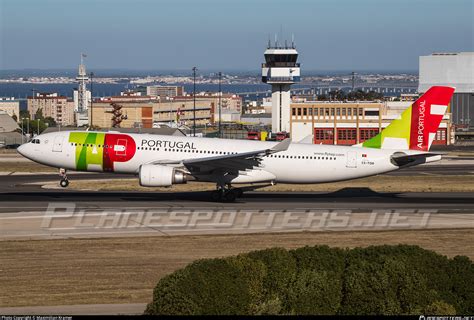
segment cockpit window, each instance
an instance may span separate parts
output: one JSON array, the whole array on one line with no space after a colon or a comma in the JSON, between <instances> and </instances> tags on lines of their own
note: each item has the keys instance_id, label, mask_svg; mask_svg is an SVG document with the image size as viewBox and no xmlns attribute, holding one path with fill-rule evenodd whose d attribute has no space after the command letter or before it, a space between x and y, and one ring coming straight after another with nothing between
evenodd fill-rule
<instances>
[{"instance_id":1,"label":"cockpit window","mask_svg":"<svg viewBox=\"0 0 474 320\"><path fill-rule=\"evenodd\" d=\"M36 144L40 144L40 140L38 139L34 139L30 142Z\"/></svg>"}]
</instances>

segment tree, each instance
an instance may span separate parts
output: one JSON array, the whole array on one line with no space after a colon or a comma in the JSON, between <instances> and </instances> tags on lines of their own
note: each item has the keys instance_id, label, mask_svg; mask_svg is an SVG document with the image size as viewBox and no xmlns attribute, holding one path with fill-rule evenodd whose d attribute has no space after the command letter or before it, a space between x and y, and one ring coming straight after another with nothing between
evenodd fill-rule
<instances>
[{"instance_id":1,"label":"tree","mask_svg":"<svg viewBox=\"0 0 474 320\"><path fill-rule=\"evenodd\" d=\"M283 314L395 315L400 314L440 314L473 313L474 289L474 265L469 258L462 256L451 259L420 247L405 245L391 246L385 245L350 249L338 249L325 246L305 247L289 251L281 248L273 248L226 258L199 260L161 279L154 290L153 300L147 307L146 314L192 315L197 314L240 314L244 315Z\"/></svg>"},{"instance_id":2,"label":"tree","mask_svg":"<svg viewBox=\"0 0 474 320\"><path fill-rule=\"evenodd\" d=\"M52 127L56 126L57 124L55 120L51 117L46 117L45 116L44 121L47 125L47 126Z\"/></svg>"},{"instance_id":3,"label":"tree","mask_svg":"<svg viewBox=\"0 0 474 320\"><path fill-rule=\"evenodd\" d=\"M27 110L20 110L20 115L19 113L20 119L25 118L31 118L30 116L30 112Z\"/></svg>"},{"instance_id":4,"label":"tree","mask_svg":"<svg viewBox=\"0 0 474 320\"><path fill-rule=\"evenodd\" d=\"M443 301L441 301L437 300L432 303L426 307L423 313L429 315L456 315L456 309L451 305Z\"/></svg>"},{"instance_id":5,"label":"tree","mask_svg":"<svg viewBox=\"0 0 474 320\"><path fill-rule=\"evenodd\" d=\"M290 308L288 304L288 290L291 282L294 280L297 269L296 262L291 253L284 249L280 248L269 249L247 253L249 257L255 260L263 262L267 269L267 271L263 280L264 281L265 299L270 300L277 298L283 303L282 308L283 312L289 312Z\"/></svg>"},{"instance_id":6,"label":"tree","mask_svg":"<svg viewBox=\"0 0 474 320\"><path fill-rule=\"evenodd\" d=\"M299 315L303 314L310 315L335 315L339 309L342 297L341 286L341 278L337 276L334 272L326 271L317 271L309 269L304 269L296 274L296 278L291 284L289 290L288 301L291 309L290 313Z\"/></svg>"},{"instance_id":7,"label":"tree","mask_svg":"<svg viewBox=\"0 0 474 320\"><path fill-rule=\"evenodd\" d=\"M179 314L183 315L234 314L251 314L262 297L263 277L266 266L243 255L224 259L215 259L199 260L189 265L181 271L171 274L158 283L154 291L154 301L147 306L146 313L151 314Z\"/></svg>"},{"instance_id":8,"label":"tree","mask_svg":"<svg viewBox=\"0 0 474 320\"><path fill-rule=\"evenodd\" d=\"M39 119L43 120L44 118L42 110L42 108L38 108L35 114L35 120Z\"/></svg>"},{"instance_id":9,"label":"tree","mask_svg":"<svg viewBox=\"0 0 474 320\"><path fill-rule=\"evenodd\" d=\"M187 268L179 270L171 274L166 276L159 281L153 292L153 301L147 305L145 312L147 314L186 314L188 315L197 313L199 310L197 305L195 304L190 295L187 294L185 285L190 276L189 274L190 268Z\"/></svg>"},{"instance_id":10,"label":"tree","mask_svg":"<svg viewBox=\"0 0 474 320\"><path fill-rule=\"evenodd\" d=\"M474 265L468 257L462 256L457 256L449 261L450 279L452 281L451 285L455 299L451 300L450 302L458 312L467 314L470 313L474 313Z\"/></svg>"}]
</instances>

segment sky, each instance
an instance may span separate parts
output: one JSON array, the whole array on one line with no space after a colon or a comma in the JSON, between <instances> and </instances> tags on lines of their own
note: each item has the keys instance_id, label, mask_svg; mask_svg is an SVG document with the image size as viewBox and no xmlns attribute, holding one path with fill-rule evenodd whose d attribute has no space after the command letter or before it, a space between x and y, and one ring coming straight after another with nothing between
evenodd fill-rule
<instances>
[{"instance_id":1,"label":"sky","mask_svg":"<svg viewBox=\"0 0 474 320\"><path fill-rule=\"evenodd\" d=\"M263 60L263 53L269 39L290 40L294 37L303 71L372 70L399 71L418 70L418 57L436 52L474 51L474 0L225 0L0 0L0 69L74 69L79 62L81 51L87 54L86 63L89 69L174 70L190 70L194 65L203 70L258 70Z\"/></svg>"}]
</instances>

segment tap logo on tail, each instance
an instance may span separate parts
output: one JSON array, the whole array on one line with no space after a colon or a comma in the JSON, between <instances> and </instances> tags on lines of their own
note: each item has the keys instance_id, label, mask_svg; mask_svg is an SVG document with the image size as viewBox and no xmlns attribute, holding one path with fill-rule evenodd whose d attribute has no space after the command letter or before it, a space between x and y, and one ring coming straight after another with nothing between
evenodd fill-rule
<instances>
[{"instance_id":1,"label":"tap logo on tail","mask_svg":"<svg viewBox=\"0 0 474 320\"><path fill-rule=\"evenodd\" d=\"M386 128L376 136L361 145L365 147L386 149L409 150L428 151L435 137L440 124L445 113L455 89L451 87L437 86L432 87L409 107L402 114L400 118L396 119Z\"/></svg>"}]
</instances>

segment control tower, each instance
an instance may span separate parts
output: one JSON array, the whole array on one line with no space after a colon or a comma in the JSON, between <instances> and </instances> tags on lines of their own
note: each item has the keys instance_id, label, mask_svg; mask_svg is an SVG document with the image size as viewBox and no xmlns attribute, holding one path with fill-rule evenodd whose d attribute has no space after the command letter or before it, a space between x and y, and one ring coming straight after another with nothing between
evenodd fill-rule
<instances>
[{"instance_id":1,"label":"control tower","mask_svg":"<svg viewBox=\"0 0 474 320\"><path fill-rule=\"evenodd\" d=\"M273 47L269 41L265 54L264 52L265 61L262 65L262 82L272 85L272 132L289 132L290 128L290 104L291 100L290 93L290 86L295 83L300 81L300 65L297 61L298 53L294 44L281 46L280 47L276 41Z\"/></svg>"}]
</instances>

